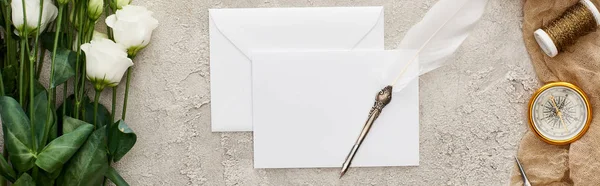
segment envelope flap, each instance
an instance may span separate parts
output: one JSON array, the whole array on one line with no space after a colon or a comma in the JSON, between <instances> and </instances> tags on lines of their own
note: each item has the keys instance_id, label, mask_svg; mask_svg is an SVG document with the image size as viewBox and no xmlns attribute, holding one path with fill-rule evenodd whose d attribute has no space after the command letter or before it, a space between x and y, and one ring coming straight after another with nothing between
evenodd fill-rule
<instances>
[{"instance_id":1,"label":"envelope flap","mask_svg":"<svg viewBox=\"0 0 600 186\"><path fill-rule=\"evenodd\" d=\"M211 22L218 30L222 34L245 55L249 58L249 49L268 49L276 46L280 48L296 49L313 48L344 49L351 48L358 44L375 26L383 16L383 7L336 7L324 8L265 8L243 9L209 9Z\"/></svg>"}]
</instances>

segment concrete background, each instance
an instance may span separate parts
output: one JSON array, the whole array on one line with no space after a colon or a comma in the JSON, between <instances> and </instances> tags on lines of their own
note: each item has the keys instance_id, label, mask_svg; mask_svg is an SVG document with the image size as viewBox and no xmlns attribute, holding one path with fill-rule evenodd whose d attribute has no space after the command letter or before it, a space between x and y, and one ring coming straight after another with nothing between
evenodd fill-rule
<instances>
[{"instance_id":1,"label":"concrete background","mask_svg":"<svg viewBox=\"0 0 600 186\"><path fill-rule=\"evenodd\" d=\"M328 6L385 6L386 49L394 49L408 29L419 20L436 1L384 0L227 0L176 1L162 0L135 0L133 4L149 7L160 22L159 28L155 31L151 45L136 57L128 113L128 124L138 135L138 144L116 165L122 176L132 185L352 185L507 185L514 163L512 158L522 135L527 130L525 109L531 93L539 86L523 44L521 30L522 13L520 1L490 0L485 14L472 35L446 66L420 77L421 112L420 135L420 167L360 168L352 169L342 180L338 179L339 169L289 169L255 170L252 165L252 133L212 133L210 126L208 8ZM110 101L110 91L105 91L101 101L107 105ZM122 99L122 86L119 92L119 105Z\"/></svg>"}]
</instances>

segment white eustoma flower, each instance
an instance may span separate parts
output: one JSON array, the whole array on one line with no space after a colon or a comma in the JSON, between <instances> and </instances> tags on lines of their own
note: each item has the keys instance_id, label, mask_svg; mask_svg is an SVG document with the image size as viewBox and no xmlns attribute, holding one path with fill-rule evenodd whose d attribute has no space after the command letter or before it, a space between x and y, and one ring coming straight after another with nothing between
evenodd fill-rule
<instances>
[{"instance_id":1,"label":"white eustoma flower","mask_svg":"<svg viewBox=\"0 0 600 186\"><path fill-rule=\"evenodd\" d=\"M26 10L27 23L27 27L28 34L35 33L38 25L40 9L40 0L25 0ZM23 6L22 0L12 0L11 4L12 12L12 21L17 30L15 34L19 35L23 32L25 27L24 23ZM43 6L41 23L40 30L41 31L45 30L49 23L53 21L57 18L58 11L57 7L53 4L52 0L43 0Z\"/></svg>"},{"instance_id":2,"label":"white eustoma flower","mask_svg":"<svg viewBox=\"0 0 600 186\"><path fill-rule=\"evenodd\" d=\"M92 42L84 44L80 48L85 52L86 58L86 69L87 77L94 85L96 90L103 90L105 86L113 87L118 85L127 69L133 65L132 60L128 58L126 50L124 46L116 43L109 39L101 38L90 41Z\"/></svg>"},{"instance_id":3,"label":"white eustoma flower","mask_svg":"<svg viewBox=\"0 0 600 186\"><path fill-rule=\"evenodd\" d=\"M158 27L158 20L152 17L153 12L149 11L145 7L130 5L126 5L121 10L117 10L115 14L111 15L106 18L106 24L113 29L114 38L117 43L124 45L127 49L130 56L134 56L137 52L145 47L149 44L153 30Z\"/></svg>"},{"instance_id":4,"label":"white eustoma flower","mask_svg":"<svg viewBox=\"0 0 600 186\"><path fill-rule=\"evenodd\" d=\"M131 0L112 0L110 1L111 7L112 8L116 10L117 9L121 9L125 6L130 4L131 2Z\"/></svg>"}]
</instances>

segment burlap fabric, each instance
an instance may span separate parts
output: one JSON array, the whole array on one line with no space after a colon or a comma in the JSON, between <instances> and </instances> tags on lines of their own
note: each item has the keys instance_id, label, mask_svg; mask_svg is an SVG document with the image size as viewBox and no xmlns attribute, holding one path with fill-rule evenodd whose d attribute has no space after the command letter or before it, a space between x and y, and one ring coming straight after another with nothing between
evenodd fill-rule
<instances>
[{"instance_id":1,"label":"burlap fabric","mask_svg":"<svg viewBox=\"0 0 600 186\"><path fill-rule=\"evenodd\" d=\"M547 144L538 139L531 131L527 131L520 144L517 156L525 168L526 174L533 185L600 185L600 101L598 97L600 93L600 31L596 31L578 39L576 43L553 58L546 56L538 46L533 36L534 31L560 15L569 7L578 2L578 0L526 0L523 4L523 35L525 44L540 82L545 83L556 81L563 81L572 83L583 89L591 100L593 120L587 134L577 141L568 146L556 146ZM523 185L522 180L516 164L511 177L511 185ZM595 0L594 4L599 5Z\"/></svg>"}]
</instances>

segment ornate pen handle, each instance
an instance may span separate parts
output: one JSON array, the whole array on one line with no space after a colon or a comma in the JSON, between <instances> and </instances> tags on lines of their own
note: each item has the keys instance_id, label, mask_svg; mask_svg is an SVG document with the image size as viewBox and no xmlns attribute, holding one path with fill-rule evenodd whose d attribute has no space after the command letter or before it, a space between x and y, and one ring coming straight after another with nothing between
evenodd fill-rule
<instances>
[{"instance_id":1,"label":"ornate pen handle","mask_svg":"<svg viewBox=\"0 0 600 186\"><path fill-rule=\"evenodd\" d=\"M343 176L350 166L351 162L363 141L370 130L372 125L379 116L384 107L388 105L391 101L392 97L392 86L387 86L380 91L377 95L374 104L369 113L369 116L357 140L348 155L345 161L342 166L342 169L340 177Z\"/></svg>"},{"instance_id":2,"label":"ornate pen handle","mask_svg":"<svg viewBox=\"0 0 600 186\"><path fill-rule=\"evenodd\" d=\"M369 113L369 117L370 119L372 115L374 118L374 120L378 118L380 114L384 107L388 105L391 101L392 97L392 86L387 86L378 93L376 97L375 102L372 108Z\"/></svg>"}]
</instances>

